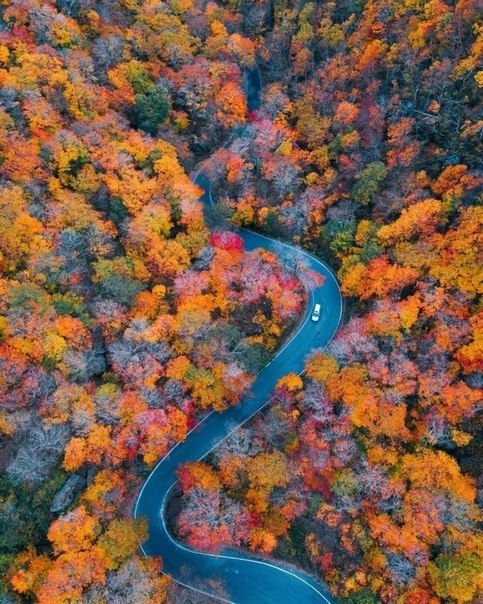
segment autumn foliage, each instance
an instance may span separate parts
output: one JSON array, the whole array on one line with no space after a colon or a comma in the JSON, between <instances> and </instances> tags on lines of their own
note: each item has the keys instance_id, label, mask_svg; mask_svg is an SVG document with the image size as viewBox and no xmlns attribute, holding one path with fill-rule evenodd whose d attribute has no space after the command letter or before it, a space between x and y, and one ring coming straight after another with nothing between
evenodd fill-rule
<instances>
[{"instance_id":1,"label":"autumn foliage","mask_svg":"<svg viewBox=\"0 0 483 604\"><path fill-rule=\"evenodd\" d=\"M180 513L172 528L192 546L217 552L227 544L290 560L322 575L341 602L400 604L462 603L481 600L482 557L477 504L481 455L476 412L480 407L483 341L481 256L483 212L477 201L482 182L479 161L482 32L474 0L332 2L153 0L3 0L0 4L0 470L0 596L50 604L128 601L137 604L183 601L184 596L160 572L160 561L140 559L136 543L145 537L145 525L127 519L143 475L210 410L220 412L238 402L304 309L305 289L312 279L298 259L265 251L245 252L236 228L251 227L309 249L335 267L345 300L344 322L328 349L311 353L303 375L288 374L277 383L275 404L216 448L211 458L179 469ZM215 207L205 214L189 172L218 149L204 172L209 175ZM263 79L261 108L251 111L248 71L257 63ZM57 508L57 497L72 478L77 485Z\"/></svg>"},{"instance_id":2,"label":"autumn foliage","mask_svg":"<svg viewBox=\"0 0 483 604\"><path fill-rule=\"evenodd\" d=\"M284 376L276 387L277 404L220 449L212 465L221 483L216 493L243 507L251 520L245 525L243 544L252 549L294 560L320 572L343 602L379 602L403 604L480 601L483 559L477 525L482 423L476 419L482 397L481 263L483 214L477 200L483 183L478 164L482 75L478 62L482 43L475 2L396 3L384 0L357 5L348 3L249 3L243 24L254 37L264 84L261 109L252 115L251 127L221 150L211 168L213 190L225 198L234 224L252 227L308 247L336 267L346 305L345 322L326 351L315 351L307 361L305 376ZM280 454L289 479L275 484L269 496L264 482L250 482L250 469L262 455ZM271 460L263 462L270 474Z\"/></svg>"},{"instance_id":3,"label":"autumn foliage","mask_svg":"<svg viewBox=\"0 0 483 604\"><path fill-rule=\"evenodd\" d=\"M208 232L200 200L201 191L187 173L233 129L246 123L248 110L242 70L254 64L255 44L239 30L240 20L235 11L191 2L82 2L26 1L1 3L0 72L0 432L6 443L0 467L0 508L3 514L0 600L7 591L44 604L114 601L119 597L144 604L165 602L168 580L158 575L160 561L143 561L137 557L137 545L146 532L127 519L142 468L152 467L209 410L220 411L238 402L259 369L300 312L305 295L300 281L285 272L273 253L244 253L242 240L225 225ZM73 477L76 487L58 506L51 503ZM286 302L275 305L281 291L286 291Z\"/></svg>"}]
</instances>

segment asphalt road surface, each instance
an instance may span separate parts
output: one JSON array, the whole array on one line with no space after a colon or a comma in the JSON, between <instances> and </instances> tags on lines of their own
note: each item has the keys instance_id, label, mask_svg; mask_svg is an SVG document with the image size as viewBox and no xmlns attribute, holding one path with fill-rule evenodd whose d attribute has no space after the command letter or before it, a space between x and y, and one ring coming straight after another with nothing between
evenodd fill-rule
<instances>
[{"instance_id":1,"label":"asphalt road surface","mask_svg":"<svg viewBox=\"0 0 483 604\"><path fill-rule=\"evenodd\" d=\"M149 539L140 547L146 556L162 556L163 570L178 582L198 592L213 596L222 602L238 604L333 604L335 600L321 581L292 566L257 557L239 550L225 549L217 555L192 550L174 538L169 532L165 518L165 507L177 479L176 471L181 464L201 459L234 430L268 404L277 381L289 372L299 373L303 370L305 358L312 350L326 346L338 328L342 312L342 298L338 284L331 270L319 260L305 252L248 230L241 229L237 232L243 239L246 251L261 248L303 258L307 266L324 278L322 285L310 291L306 314L295 334L278 352L274 359L259 373L248 394L236 405L221 413L212 412L190 432L184 442L176 444L164 458L160 460L143 485L135 505L134 516L148 518ZM260 105L261 83L257 69L248 74L252 85L247 95L250 109L257 109ZM192 180L205 190L201 201L208 206L212 203L210 180L201 170ZM310 316L315 303L321 303L321 317L318 323L311 321Z\"/></svg>"}]
</instances>

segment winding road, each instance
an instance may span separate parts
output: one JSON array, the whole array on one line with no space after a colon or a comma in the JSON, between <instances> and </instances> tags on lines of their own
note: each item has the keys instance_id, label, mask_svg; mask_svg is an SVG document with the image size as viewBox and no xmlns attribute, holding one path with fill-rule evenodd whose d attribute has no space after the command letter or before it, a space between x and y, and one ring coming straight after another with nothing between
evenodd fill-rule
<instances>
[{"instance_id":1,"label":"winding road","mask_svg":"<svg viewBox=\"0 0 483 604\"><path fill-rule=\"evenodd\" d=\"M296 332L271 361L258 375L249 392L238 404L221 413L212 412L190 431L185 441L177 443L158 463L145 482L135 504L134 517L146 517L148 521L149 539L140 546L145 556L162 556L163 570L179 583L201 594L209 595L222 602L234 604L333 604L335 600L319 580L288 564L280 564L233 549L225 549L217 555L201 552L188 548L169 533L165 517L166 503L177 481L176 471L181 464L202 459L230 434L272 401L271 395L278 380L289 372L302 373L306 355L315 348L323 348L330 342L340 323L342 312L342 298L336 278L326 265L310 254L246 229L240 229L239 234L243 239L246 251L262 248L279 252L283 246L292 254L303 254L307 266L325 278L323 284L310 292L306 315ZM257 68L248 74L252 85L247 94L249 110L260 108L261 79ZM200 170L192 180L205 190L201 200L208 206L212 203L210 179ZM316 302L322 305L322 314L319 323L310 321L311 311Z\"/></svg>"}]
</instances>

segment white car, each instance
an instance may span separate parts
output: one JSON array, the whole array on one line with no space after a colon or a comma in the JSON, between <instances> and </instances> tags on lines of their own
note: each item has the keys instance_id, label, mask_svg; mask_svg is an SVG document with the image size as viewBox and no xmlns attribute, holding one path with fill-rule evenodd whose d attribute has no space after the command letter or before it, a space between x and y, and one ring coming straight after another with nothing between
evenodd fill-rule
<instances>
[{"instance_id":1,"label":"white car","mask_svg":"<svg viewBox=\"0 0 483 604\"><path fill-rule=\"evenodd\" d=\"M319 321L320 317L321 309L321 305L319 304L315 304L311 317L311 320L315 322Z\"/></svg>"}]
</instances>

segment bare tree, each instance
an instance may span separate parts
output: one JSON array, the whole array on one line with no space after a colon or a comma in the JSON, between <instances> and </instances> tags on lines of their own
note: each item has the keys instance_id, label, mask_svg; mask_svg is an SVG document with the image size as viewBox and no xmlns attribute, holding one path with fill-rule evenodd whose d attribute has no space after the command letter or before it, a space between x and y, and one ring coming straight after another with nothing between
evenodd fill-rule
<instances>
[{"instance_id":1,"label":"bare tree","mask_svg":"<svg viewBox=\"0 0 483 604\"><path fill-rule=\"evenodd\" d=\"M248 536L248 528L249 516L242 504L231 499L221 492L197 488L190 491L184 498L185 505L178 519L178 529L183 536L189 535L198 528L205 534L204 538L205 548L219 529L223 529L223 542L238 545ZM196 538L200 538L199 532ZM215 540L214 544L218 545Z\"/></svg>"},{"instance_id":2,"label":"bare tree","mask_svg":"<svg viewBox=\"0 0 483 604\"><path fill-rule=\"evenodd\" d=\"M211 263L212 259L214 255L214 251L213 247L209 246L205 246L205 247L201 249L199 253L192 266L193 270L204 270L208 269Z\"/></svg>"},{"instance_id":3,"label":"bare tree","mask_svg":"<svg viewBox=\"0 0 483 604\"><path fill-rule=\"evenodd\" d=\"M257 423L257 435L261 436L266 443L271 447L278 448L285 442L289 431L289 422L280 411L275 408L270 408L263 417L263 420Z\"/></svg>"},{"instance_id":4,"label":"bare tree","mask_svg":"<svg viewBox=\"0 0 483 604\"><path fill-rule=\"evenodd\" d=\"M389 553L387 559L389 572L395 583L401 586L407 586L412 583L416 576L416 567L409 559L402 555Z\"/></svg>"},{"instance_id":5,"label":"bare tree","mask_svg":"<svg viewBox=\"0 0 483 604\"><path fill-rule=\"evenodd\" d=\"M78 382L84 383L94 376L99 375L105 372L106 368L105 352L102 347L97 347L82 351L70 349L64 354L63 361L66 367L69 369L71 377Z\"/></svg>"},{"instance_id":6,"label":"bare tree","mask_svg":"<svg viewBox=\"0 0 483 604\"><path fill-rule=\"evenodd\" d=\"M109 602L109 604L142 604L155 601L160 595L158 577L153 575L137 557L132 557L122 564L118 570L109 573L105 585L95 585L85 591L82 597L81 604L97 604L100 602Z\"/></svg>"},{"instance_id":7,"label":"bare tree","mask_svg":"<svg viewBox=\"0 0 483 604\"><path fill-rule=\"evenodd\" d=\"M117 64L122 58L125 43L122 38L116 35L110 35L108 36L99 38L93 45L93 56L96 66L101 74Z\"/></svg>"},{"instance_id":8,"label":"bare tree","mask_svg":"<svg viewBox=\"0 0 483 604\"><path fill-rule=\"evenodd\" d=\"M40 426L32 427L26 431L15 456L7 466L7 472L12 480L17 483L24 482L35 483L44 481L48 478L53 466L59 461L70 435L68 427L64 425L54 425L47 428Z\"/></svg>"},{"instance_id":9,"label":"bare tree","mask_svg":"<svg viewBox=\"0 0 483 604\"><path fill-rule=\"evenodd\" d=\"M299 175L298 174L298 170L293 166L288 163L280 166L273 178L273 183L275 190L281 198L282 197L296 188Z\"/></svg>"},{"instance_id":10,"label":"bare tree","mask_svg":"<svg viewBox=\"0 0 483 604\"><path fill-rule=\"evenodd\" d=\"M284 232L287 236L302 235L307 225L309 210L308 205L302 198L294 204L287 206L283 206L280 208L279 221Z\"/></svg>"},{"instance_id":11,"label":"bare tree","mask_svg":"<svg viewBox=\"0 0 483 604\"><path fill-rule=\"evenodd\" d=\"M323 384L316 382L310 382L305 390L303 394L305 406L311 411L311 416L316 420L325 424L333 422L336 418L333 408L333 404L328 397Z\"/></svg>"},{"instance_id":12,"label":"bare tree","mask_svg":"<svg viewBox=\"0 0 483 604\"><path fill-rule=\"evenodd\" d=\"M215 457L219 462L223 457L232 455L242 457L250 456L254 455L260 451L259 443L255 442L253 436L253 431L251 428L243 427L236 429L236 424L228 424L227 427L228 432L233 432L215 449L214 454Z\"/></svg>"}]
</instances>

